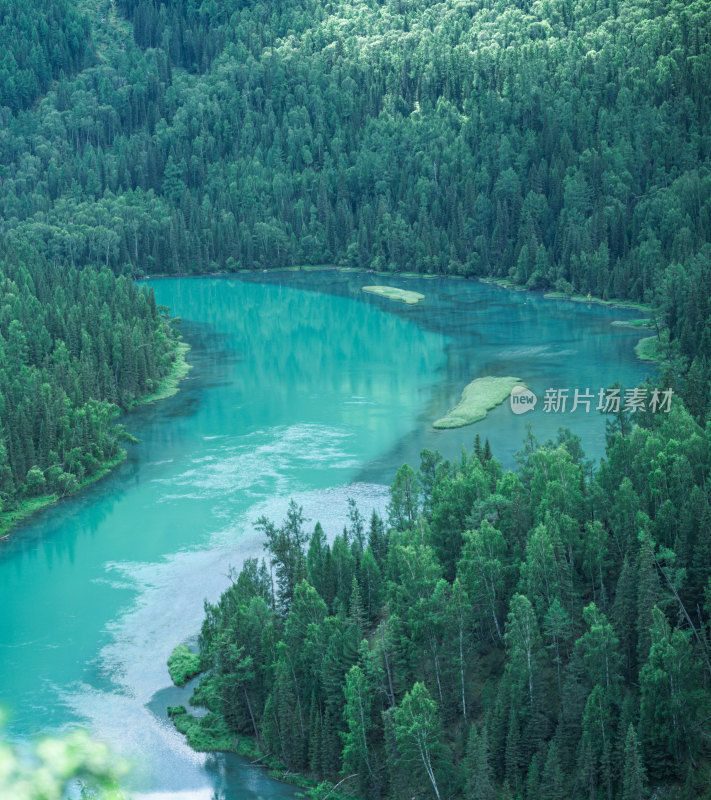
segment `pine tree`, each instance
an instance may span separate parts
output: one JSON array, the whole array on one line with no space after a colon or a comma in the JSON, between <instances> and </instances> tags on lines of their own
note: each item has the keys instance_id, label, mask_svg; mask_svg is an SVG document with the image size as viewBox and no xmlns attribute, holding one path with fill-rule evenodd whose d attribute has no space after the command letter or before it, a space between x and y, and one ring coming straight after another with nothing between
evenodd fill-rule
<instances>
[{"instance_id":1,"label":"pine tree","mask_svg":"<svg viewBox=\"0 0 711 800\"><path fill-rule=\"evenodd\" d=\"M626 555L625 555L617 584L615 599L612 611L612 620L619 639L623 656L626 676L628 680L635 674L637 650L636 645L636 630L635 621L637 592L634 581L634 572Z\"/></svg>"},{"instance_id":2,"label":"pine tree","mask_svg":"<svg viewBox=\"0 0 711 800\"><path fill-rule=\"evenodd\" d=\"M524 794L527 800L539 800L540 796L540 783L541 777L539 765L538 754L534 754L527 772L525 790Z\"/></svg>"},{"instance_id":3,"label":"pine tree","mask_svg":"<svg viewBox=\"0 0 711 800\"><path fill-rule=\"evenodd\" d=\"M317 522L310 540L306 558L306 572L308 580L317 590L323 598L326 590L324 582L325 574L325 559L327 547L328 547L324 530L319 522Z\"/></svg>"},{"instance_id":4,"label":"pine tree","mask_svg":"<svg viewBox=\"0 0 711 800\"><path fill-rule=\"evenodd\" d=\"M495 796L492 771L489 761L488 732L486 723L479 732L475 722L471 724L467 746L465 764L466 785L465 790L465 800L493 800Z\"/></svg>"},{"instance_id":5,"label":"pine tree","mask_svg":"<svg viewBox=\"0 0 711 800\"><path fill-rule=\"evenodd\" d=\"M581 654L588 673L590 686L599 685L605 688L613 696L619 681L619 657L618 640L611 625L606 616L597 608L595 604L591 603L583 611L584 619L589 629L576 641L576 648Z\"/></svg>"},{"instance_id":6,"label":"pine tree","mask_svg":"<svg viewBox=\"0 0 711 800\"><path fill-rule=\"evenodd\" d=\"M373 510L371 518L368 536L368 545L381 571L385 563L388 549L388 539L385 531L383 522L375 510Z\"/></svg>"},{"instance_id":7,"label":"pine tree","mask_svg":"<svg viewBox=\"0 0 711 800\"><path fill-rule=\"evenodd\" d=\"M559 752L557 742L553 738L548 747L547 754L540 785L540 800L562 800L566 797L564 772L562 770Z\"/></svg>"},{"instance_id":8,"label":"pine tree","mask_svg":"<svg viewBox=\"0 0 711 800\"><path fill-rule=\"evenodd\" d=\"M483 452L480 435L478 433L475 435L474 446L474 452L479 461L483 461Z\"/></svg>"},{"instance_id":9,"label":"pine tree","mask_svg":"<svg viewBox=\"0 0 711 800\"><path fill-rule=\"evenodd\" d=\"M646 782L646 774L641 750L634 727L629 725L625 747L625 756L622 792L622 800L644 800L648 797Z\"/></svg>"},{"instance_id":10,"label":"pine tree","mask_svg":"<svg viewBox=\"0 0 711 800\"><path fill-rule=\"evenodd\" d=\"M521 768L522 760L520 736L520 724L517 712L513 704L509 713L508 731L506 738L505 763L505 779L513 791L518 791L521 781Z\"/></svg>"},{"instance_id":11,"label":"pine tree","mask_svg":"<svg viewBox=\"0 0 711 800\"><path fill-rule=\"evenodd\" d=\"M376 622L382 610L383 596L384 591L382 574L369 545L363 555L360 566L358 578L364 605L364 609L369 625Z\"/></svg>"},{"instance_id":12,"label":"pine tree","mask_svg":"<svg viewBox=\"0 0 711 800\"><path fill-rule=\"evenodd\" d=\"M552 649L557 672L558 688L559 697L562 702L562 688L561 673L564 649L571 636L571 623L568 615L556 596L544 617L543 626L544 634L552 641L548 648Z\"/></svg>"},{"instance_id":13,"label":"pine tree","mask_svg":"<svg viewBox=\"0 0 711 800\"><path fill-rule=\"evenodd\" d=\"M691 608L703 605L703 591L711 573L711 509L706 501L699 524L698 535L694 546L691 567L689 571L689 592L691 596Z\"/></svg>"},{"instance_id":14,"label":"pine tree","mask_svg":"<svg viewBox=\"0 0 711 800\"><path fill-rule=\"evenodd\" d=\"M366 543L364 519L360 513L354 499L349 497L348 502L349 507L348 512L350 524L349 531L349 540L353 543L354 551L357 554L358 562L364 550Z\"/></svg>"},{"instance_id":15,"label":"pine tree","mask_svg":"<svg viewBox=\"0 0 711 800\"><path fill-rule=\"evenodd\" d=\"M400 531L413 527L418 514L419 506L419 481L413 469L406 464L398 470L390 490L390 501L388 505L388 523L390 527Z\"/></svg>"},{"instance_id":16,"label":"pine tree","mask_svg":"<svg viewBox=\"0 0 711 800\"><path fill-rule=\"evenodd\" d=\"M357 633L358 644L360 642L366 630L366 616L364 610L359 586L355 576L352 576L351 591L349 606L349 620L353 625Z\"/></svg>"},{"instance_id":17,"label":"pine tree","mask_svg":"<svg viewBox=\"0 0 711 800\"><path fill-rule=\"evenodd\" d=\"M654 562L653 544L648 534L642 534L640 538L640 547L638 555L637 574L637 663L641 665L646 662L651 644L651 631L653 619L653 608L660 600L662 596L661 586Z\"/></svg>"}]
</instances>

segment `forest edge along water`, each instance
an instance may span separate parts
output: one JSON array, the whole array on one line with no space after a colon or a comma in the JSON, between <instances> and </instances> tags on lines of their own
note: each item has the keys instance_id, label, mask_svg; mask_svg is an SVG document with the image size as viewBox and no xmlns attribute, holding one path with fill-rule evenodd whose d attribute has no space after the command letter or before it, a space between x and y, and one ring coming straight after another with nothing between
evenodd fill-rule
<instances>
[{"instance_id":1,"label":"forest edge along water","mask_svg":"<svg viewBox=\"0 0 711 800\"><path fill-rule=\"evenodd\" d=\"M196 718L182 705L169 707L169 712L178 730L186 735L190 744L196 749L233 750L257 759L266 766L271 768L275 777L287 775L288 779L305 788L315 786L314 781L291 771L274 756L259 749L258 742L248 736L237 736L231 732L222 719L214 714L214 707L205 691L198 690L193 698L198 706L205 704L212 710L207 717L203 716ZM185 645L180 645L171 657L176 669L176 678L179 683L187 674L192 675L201 671L200 656L189 652ZM324 791L333 791L339 784L324 787ZM502 379L504 381L519 383L516 379ZM511 387L507 384L507 397ZM486 382L485 377L477 380Z\"/></svg>"},{"instance_id":2,"label":"forest edge along water","mask_svg":"<svg viewBox=\"0 0 711 800\"><path fill-rule=\"evenodd\" d=\"M182 742L161 725L156 696L169 682L165 664L176 643L195 643L205 596L213 603L228 584L227 567L247 555L262 556L262 543L250 525L261 514L281 520L290 495L303 505L312 525L319 518L330 537L344 526L347 496L353 496L366 514L375 506L383 514L394 471L404 462L416 464L423 447L434 447L457 459L463 445L470 446L477 426L436 433L431 423L455 404L464 386L479 374L508 373L527 378L538 392L551 383L609 383L621 377L629 386L644 378L645 367L633 357L636 331L612 327L610 309L589 309L476 283L423 278L427 302L411 307L362 294L360 273L306 272L296 273L151 281L160 301L181 316L194 370L175 398L130 412L127 426L140 440L114 474L23 524L0 553L1 585L17 611L3 626L3 704L12 706L11 728L18 736L85 720L93 731L128 751L153 753L160 764L142 765L133 779L138 792L204 792L208 786L243 792L244 775L233 767L188 755ZM510 465L525 431L501 405L480 424L495 454ZM591 453L601 452L603 419L573 416ZM540 416L542 438L554 436L561 421ZM162 708L186 703L184 694L159 703Z\"/></svg>"},{"instance_id":3,"label":"forest edge along water","mask_svg":"<svg viewBox=\"0 0 711 800\"><path fill-rule=\"evenodd\" d=\"M185 341L176 341L174 349L174 362L168 374L159 380L158 385L145 395L131 402L131 407L168 398L178 391L178 382L186 378L191 368L185 357L190 348ZM15 509L0 512L0 541L5 538L14 527L40 509L61 499L59 494L48 494L19 501ZM652 308L643 304L617 300L605 300L588 296L550 292L543 294L543 298L585 303L594 303L616 308L632 309L652 314ZM385 271L361 270L350 267L333 266L306 266L270 271L278 274L302 271L335 271L359 274L397 277L401 279L414 278L425 279L437 277L410 273L394 273ZM402 288L385 286L363 286L362 290L412 305L422 301L425 295ZM657 336L647 336L639 339L634 351L640 360L656 362L663 358L663 351ZM103 464L96 472L79 482L73 492L101 479L125 459L126 455L124 450ZM529 291L508 279L477 279L482 283L491 283L516 291ZM458 418L457 426L471 424L483 418L476 402L477 408L473 414ZM650 327L649 319L645 318L631 321L613 320L612 324ZM452 427L447 421L455 409L451 408L447 414L433 423L435 427ZM191 277L215 277L228 278L239 273L210 273ZM141 282L170 277L157 275L144 278ZM463 280L457 276L443 276L442 280ZM241 270L242 274L259 275L255 270ZM473 382L462 389L463 394L468 391ZM496 405L506 397L496 400Z\"/></svg>"},{"instance_id":4,"label":"forest edge along water","mask_svg":"<svg viewBox=\"0 0 711 800\"><path fill-rule=\"evenodd\" d=\"M95 472L78 482L75 488L67 494L61 496L55 493L19 500L15 509L0 512L0 542L12 533L13 528L39 510L75 493L106 476L126 458L126 450L122 448L117 455L101 464ZM191 367L185 358L190 348L186 342L177 340L174 347L174 361L169 371L147 394L132 401L128 410L147 403L158 402L174 395L179 389L179 382L187 377ZM116 418L122 413L117 408ZM130 432L127 436L130 441Z\"/></svg>"}]
</instances>

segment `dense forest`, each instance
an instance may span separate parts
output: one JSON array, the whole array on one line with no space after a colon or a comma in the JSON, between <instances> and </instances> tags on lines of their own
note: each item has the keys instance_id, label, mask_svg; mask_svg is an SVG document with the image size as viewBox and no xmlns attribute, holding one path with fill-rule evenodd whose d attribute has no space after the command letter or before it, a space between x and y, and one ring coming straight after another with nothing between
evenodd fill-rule
<instances>
[{"instance_id":1,"label":"dense forest","mask_svg":"<svg viewBox=\"0 0 711 800\"><path fill-rule=\"evenodd\" d=\"M0 47L2 54L0 61L0 107L6 107L13 112L30 106L40 95L45 93L53 81L66 73L70 74L82 67L88 49L90 26L88 18L84 14L79 14L69 0L34 0L30 3L19 3L14 0L0 0Z\"/></svg>"},{"instance_id":2,"label":"dense forest","mask_svg":"<svg viewBox=\"0 0 711 800\"><path fill-rule=\"evenodd\" d=\"M711 242L711 49L708 1L654 3L638 0L507 2L349 2L187 2L183 0L101 0L93 4L54 4L58 45L28 50L27 39L45 40L38 29L22 36L24 22L3 28L7 64L37 65L37 87L62 70L46 94L25 110L34 87L4 102L0 132L0 216L6 236L32 239L52 263L102 264L121 274L180 273L327 263L431 273L507 277L528 286L646 301L656 306L673 339L674 368L683 394L686 372L693 367L694 409L700 419L707 411L710 348ZM33 0L38 21L46 18L42 1ZM91 47L81 36L91 22ZM71 73L83 51L82 70Z\"/></svg>"},{"instance_id":3,"label":"dense forest","mask_svg":"<svg viewBox=\"0 0 711 800\"><path fill-rule=\"evenodd\" d=\"M0 523L3 530L14 518L18 507L34 508L34 500L67 495L121 456L121 440L129 438L114 420L119 411L155 389L174 363L178 335L164 309L157 308L153 294L140 288L125 276L115 274L87 252L75 261L49 251L37 227L14 234L15 215L4 205L0 220L0 512L6 512ZM3 152L0 168L0 193L22 196L46 191L25 168L41 160L47 147L38 140L23 139L22 150L11 157L5 150L14 120L35 118L37 99L51 87L64 85L91 60L90 18L72 3L37 0L24 4L0 0L0 136Z\"/></svg>"},{"instance_id":4,"label":"dense forest","mask_svg":"<svg viewBox=\"0 0 711 800\"><path fill-rule=\"evenodd\" d=\"M156 387L158 381L167 374L174 360L177 334L164 311L156 306L153 293L108 270L78 269L65 264L60 271L30 248L12 248L0 251L0 511L13 511L21 501L39 496L68 494L120 454L123 429L113 421L117 413Z\"/></svg>"},{"instance_id":5,"label":"dense forest","mask_svg":"<svg viewBox=\"0 0 711 800\"><path fill-rule=\"evenodd\" d=\"M261 518L269 562L249 560L216 605L208 604L199 642L204 676L193 698L214 712L199 720L192 736L221 730L254 737L264 752L273 754L287 771L308 772L321 782L310 794L322 799L345 777L342 789L359 797L560 800L567 798L631 800L710 797L711 716L711 514L706 483L711 457L711 429L701 429L679 403L667 414L648 415L637 427L609 432L606 462L591 476L577 438L566 431L541 447L532 436L519 456L518 473L504 472L485 446L451 463L426 449L418 471L403 465L392 484L387 519L364 518L351 500L348 527L329 544L319 523L309 533L301 510L292 502L281 526Z\"/></svg>"}]
</instances>

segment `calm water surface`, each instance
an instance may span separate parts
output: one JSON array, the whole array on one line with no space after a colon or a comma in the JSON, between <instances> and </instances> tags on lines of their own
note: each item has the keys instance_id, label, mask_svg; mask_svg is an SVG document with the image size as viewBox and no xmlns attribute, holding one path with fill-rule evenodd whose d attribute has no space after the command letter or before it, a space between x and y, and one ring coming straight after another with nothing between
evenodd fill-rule
<instances>
[{"instance_id":1,"label":"calm water surface","mask_svg":"<svg viewBox=\"0 0 711 800\"><path fill-rule=\"evenodd\" d=\"M581 436L588 456L600 458L604 447L604 422L597 413L546 414L540 409L516 418L505 403L477 425L453 431L435 432L430 424L455 404L465 383L484 375L516 375L541 397L548 387L597 390L617 380L630 386L650 371L632 353L639 334L610 324L635 313L559 301L471 282L394 278L353 273L303 271L252 275L242 279L199 278L154 280L157 300L182 318L193 370L176 397L127 414L123 424L140 439L123 465L102 482L36 515L0 546L0 705L10 710L9 732L18 738L82 722L135 763L131 787L137 797L204 800L294 797L292 788L265 778L264 771L236 758L193 754L165 718L165 706L185 701L185 692L170 687L165 661L176 642L193 640L201 624L203 599L215 601L228 582L229 567L263 551L252 524L263 513L280 520L291 496L301 503L311 526L319 519L330 536L344 527L348 496L356 499L364 513L386 507L386 486L404 460L417 467L419 451L428 446L455 458L479 431L506 466L512 466L529 421L542 442L566 424ZM366 283L388 283L422 291L427 299L412 308L360 292Z\"/></svg>"}]
</instances>

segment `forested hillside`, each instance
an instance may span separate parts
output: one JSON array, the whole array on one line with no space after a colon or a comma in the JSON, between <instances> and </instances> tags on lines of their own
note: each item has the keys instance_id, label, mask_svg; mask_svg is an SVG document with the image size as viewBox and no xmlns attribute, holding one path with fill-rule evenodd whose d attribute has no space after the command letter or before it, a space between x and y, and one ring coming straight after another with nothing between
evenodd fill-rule
<instances>
[{"instance_id":1,"label":"forested hillside","mask_svg":"<svg viewBox=\"0 0 711 800\"><path fill-rule=\"evenodd\" d=\"M650 3L644 0L505 2L349 2L187 2L183 0L80 3L78 20L91 16L95 46L82 71L70 78L70 69L30 111L17 110L28 102L5 101L0 129L0 214L7 235L36 241L50 260L79 265L99 263L132 275L327 263L428 272L509 277L525 285L656 303L680 348L677 378L698 358L693 379L702 386L700 416L707 411L710 348L711 132L709 1ZM19 58L26 45L16 44L4 59ZM34 2L37 20L43 19L42 3ZM71 16L71 32L85 25Z\"/></svg>"},{"instance_id":2,"label":"forested hillside","mask_svg":"<svg viewBox=\"0 0 711 800\"><path fill-rule=\"evenodd\" d=\"M11 0L0 0L0 101L0 107L6 107L12 112L29 107L36 98L48 89L52 81L66 74L71 74L84 66L84 58L88 50L90 24L87 17L77 12L74 4L66 0L34 0L28 3Z\"/></svg>"},{"instance_id":3,"label":"forested hillside","mask_svg":"<svg viewBox=\"0 0 711 800\"><path fill-rule=\"evenodd\" d=\"M0 532L4 532L18 517L47 501L70 493L121 457L122 428L112 422L119 411L156 388L175 360L178 335L163 312L157 309L152 293L138 288L129 278L116 275L87 251L72 259L48 247L40 228L13 231L18 219L4 204L0 217ZM12 156L3 149L17 120L34 120L38 107L23 113L51 86L66 86L72 75L95 61L90 35L90 18L75 3L40 0L24 3L0 1L0 138L4 155L0 161L0 193L24 199L32 192L50 203L45 184L34 185L33 166L42 162L48 147L40 140L25 138ZM82 190L76 185L71 191L78 198Z\"/></svg>"},{"instance_id":4,"label":"forested hillside","mask_svg":"<svg viewBox=\"0 0 711 800\"><path fill-rule=\"evenodd\" d=\"M179 727L198 745L236 733L251 736L287 770L311 773L322 784L310 794L322 799L345 777L341 790L359 797L560 800L575 798L628 800L709 798L711 633L711 518L705 481L711 460L711 438L679 404L668 414L651 415L629 434L610 434L606 461L591 479L578 440L564 431L557 442L539 446L532 437L521 454L518 473L505 472L483 447L451 464L425 450L418 473L404 465L392 485L387 520L363 518L351 500L349 526L329 545L320 524L307 531L301 510L293 502L281 526L262 518L269 567L251 559L215 606L208 604L199 643L203 669L209 669L194 697L215 712L194 723L174 708Z\"/></svg>"}]
</instances>

